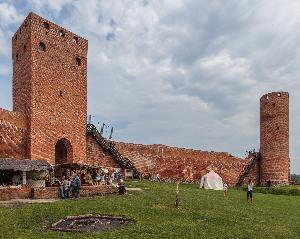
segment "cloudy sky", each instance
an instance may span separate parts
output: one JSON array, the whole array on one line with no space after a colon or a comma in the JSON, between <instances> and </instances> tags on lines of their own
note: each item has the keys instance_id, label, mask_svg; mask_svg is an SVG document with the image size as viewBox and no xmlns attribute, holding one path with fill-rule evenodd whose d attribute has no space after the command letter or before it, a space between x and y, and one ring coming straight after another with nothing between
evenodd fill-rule
<instances>
[{"instance_id":1,"label":"cloudy sky","mask_svg":"<svg viewBox=\"0 0 300 239\"><path fill-rule=\"evenodd\" d=\"M46 18L65 27L89 40L88 77L88 110L95 124L105 122L114 126L114 139L129 142L150 144L159 143L175 146L195 148L204 150L227 151L242 158L246 149L259 148L259 99L261 95L274 91L288 91L290 95L290 156L292 160L292 172L300 173L299 141L300 96L300 1L296 0L209 0L104 0L29 0L25 1L9 0L0 0L0 108L12 109L11 84L12 73L11 58L11 36L29 12L33 11Z\"/></svg>"}]
</instances>

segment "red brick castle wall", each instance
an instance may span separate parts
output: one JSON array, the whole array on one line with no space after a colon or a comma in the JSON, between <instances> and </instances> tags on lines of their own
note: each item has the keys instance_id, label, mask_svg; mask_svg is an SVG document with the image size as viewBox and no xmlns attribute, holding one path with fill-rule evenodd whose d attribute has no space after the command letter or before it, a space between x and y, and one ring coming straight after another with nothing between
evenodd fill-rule
<instances>
[{"instance_id":1,"label":"red brick castle wall","mask_svg":"<svg viewBox=\"0 0 300 239\"><path fill-rule=\"evenodd\" d=\"M25 117L23 114L15 112L11 112L0 108L0 158L13 158L22 159L26 157L26 136L27 134L25 122Z\"/></svg>"},{"instance_id":2,"label":"red brick castle wall","mask_svg":"<svg viewBox=\"0 0 300 239\"><path fill-rule=\"evenodd\" d=\"M273 184L288 184L290 176L289 142L289 94L286 92L274 92L262 96L260 100L260 150L262 157L260 161L260 181L262 185L267 185L269 181Z\"/></svg>"},{"instance_id":3,"label":"red brick castle wall","mask_svg":"<svg viewBox=\"0 0 300 239\"><path fill-rule=\"evenodd\" d=\"M93 137L86 132L87 97L87 59L88 41L75 34L31 12L12 38L13 80L13 112L0 109L0 158L33 159L46 159L50 164L61 163L79 163L111 167L119 167L111 153L105 151ZM148 145L121 143L116 142L116 147L123 157L129 159L136 169L140 170L141 174L147 175L159 173L163 178L173 180L197 181L209 169L213 169L227 182L231 185L235 184L251 160L243 160L229 154L171 147L163 145ZM251 169L245 178L251 177L265 185L269 182L276 184L288 184L290 172L289 149L289 96L287 92L274 92L262 96L260 100L260 147L261 159Z\"/></svg>"},{"instance_id":4,"label":"red brick castle wall","mask_svg":"<svg viewBox=\"0 0 300 239\"><path fill-rule=\"evenodd\" d=\"M33 13L30 13L12 39L13 51L13 110L28 115L27 125L29 137L28 138L28 158L33 159L46 159L51 163L55 163L55 148L60 139L61 146L67 149L67 162L77 162L86 159L86 122L87 100L87 57L88 41L47 20L40 17Z\"/></svg>"},{"instance_id":5,"label":"red brick castle wall","mask_svg":"<svg viewBox=\"0 0 300 239\"><path fill-rule=\"evenodd\" d=\"M153 174L159 173L161 178L165 180L180 180L194 182L200 180L202 176L208 172L208 170L213 170L217 173L229 184L233 186L237 183L240 175L244 168L250 161L239 158L225 152L212 152L182 148L172 147L160 144L154 145L147 145L117 142L116 143L118 150L124 155L129 154L126 152L133 152L131 157L134 157L134 152L139 155L153 159L155 162L155 168L150 172L146 170L143 172L146 176L148 173Z\"/></svg>"},{"instance_id":6,"label":"red brick castle wall","mask_svg":"<svg viewBox=\"0 0 300 239\"><path fill-rule=\"evenodd\" d=\"M94 139L92 135L87 134L86 138L87 140L87 158L85 163L89 165L98 166L109 167L118 168L120 167L109 153L104 151L97 141Z\"/></svg>"}]
</instances>

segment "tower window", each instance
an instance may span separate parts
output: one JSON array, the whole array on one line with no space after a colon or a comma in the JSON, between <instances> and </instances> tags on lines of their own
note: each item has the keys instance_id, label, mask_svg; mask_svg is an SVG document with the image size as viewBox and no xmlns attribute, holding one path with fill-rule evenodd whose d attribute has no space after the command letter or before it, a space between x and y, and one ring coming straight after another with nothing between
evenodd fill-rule
<instances>
[{"instance_id":1,"label":"tower window","mask_svg":"<svg viewBox=\"0 0 300 239\"><path fill-rule=\"evenodd\" d=\"M16 55L16 59L18 62L19 58L19 57L17 53Z\"/></svg>"},{"instance_id":2,"label":"tower window","mask_svg":"<svg viewBox=\"0 0 300 239\"><path fill-rule=\"evenodd\" d=\"M273 107L275 107L275 103L273 103Z\"/></svg>"},{"instance_id":3,"label":"tower window","mask_svg":"<svg viewBox=\"0 0 300 239\"><path fill-rule=\"evenodd\" d=\"M76 65L79 66L81 65L81 59L77 57L76 60Z\"/></svg>"},{"instance_id":4,"label":"tower window","mask_svg":"<svg viewBox=\"0 0 300 239\"><path fill-rule=\"evenodd\" d=\"M63 95L63 91L60 90L60 97L64 96Z\"/></svg>"},{"instance_id":5,"label":"tower window","mask_svg":"<svg viewBox=\"0 0 300 239\"><path fill-rule=\"evenodd\" d=\"M277 127L277 130L279 130L279 127Z\"/></svg>"},{"instance_id":6,"label":"tower window","mask_svg":"<svg viewBox=\"0 0 300 239\"><path fill-rule=\"evenodd\" d=\"M45 52L46 50L46 45L42 42L40 42L39 45L38 50L41 52Z\"/></svg>"},{"instance_id":7,"label":"tower window","mask_svg":"<svg viewBox=\"0 0 300 239\"><path fill-rule=\"evenodd\" d=\"M24 52L26 52L26 45L23 46Z\"/></svg>"},{"instance_id":8,"label":"tower window","mask_svg":"<svg viewBox=\"0 0 300 239\"><path fill-rule=\"evenodd\" d=\"M60 29L59 34L61 37L65 37L66 35L66 31L62 30L61 31Z\"/></svg>"},{"instance_id":9,"label":"tower window","mask_svg":"<svg viewBox=\"0 0 300 239\"><path fill-rule=\"evenodd\" d=\"M50 26L48 22L44 22L43 25L45 29L49 30L50 28Z\"/></svg>"},{"instance_id":10,"label":"tower window","mask_svg":"<svg viewBox=\"0 0 300 239\"><path fill-rule=\"evenodd\" d=\"M77 44L78 42L78 37L76 36L74 36L72 42L73 40L73 43Z\"/></svg>"}]
</instances>

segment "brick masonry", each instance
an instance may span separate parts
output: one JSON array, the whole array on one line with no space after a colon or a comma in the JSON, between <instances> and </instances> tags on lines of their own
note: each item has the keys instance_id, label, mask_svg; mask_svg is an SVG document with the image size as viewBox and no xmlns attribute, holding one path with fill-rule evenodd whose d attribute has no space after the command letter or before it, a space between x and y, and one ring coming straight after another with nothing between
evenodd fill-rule
<instances>
[{"instance_id":1,"label":"brick masonry","mask_svg":"<svg viewBox=\"0 0 300 239\"><path fill-rule=\"evenodd\" d=\"M205 151L172 147L159 144L157 145L148 145L125 143L117 142L117 148L124 156L130 151L132 156L135 153L149 159L150 158L155 162L155 166L149 172L146 167L142 172L146 176L159 173L162 180L171 180L169 181L179 180L193 182L198 181L209 170L213 170L219 174L226 182L232 186L236 184L243 169L251 160L243 160L228 153L222 152L209 152Z\"/></svg>"},{"instance_id":2,"label":"brick masonry","mask_svg":"<svg viewBox=\"0 0 300 239\"><path fill-rule=\"evenodd\" d=\"M32 13L30 13L13 37L12 41L13 51L13 107L14 111L22 113L28 116L27 124L28 130L28 157L31 159L45 159L54 165L55 161L55 147L60 139L68 150L67 162L75 162L84 161L86 157L86 130L87 94L87 55L88 41L69 31Z\"/></svg>"},{"instance_id":3,"label":"brick masonry","mask_svg":"<svg viewBox=\"0 0 300 239\"><path fill-rule=\"evenodd\" d=\"M13 199L24 199L31 198L32 196L32 189L30 188L23 187L21 188L0 188L0 201L5 201Z\"/></svg>"},{"instance_id":4,"label":"brick masonry","mask_svg":"<svg viewBox=\"0 0 300 239\"><path fill-rule=\"evenodd\" d=\"M30 13L12 38L13 80L13 113L0 108L0 157L23 159L45 159L52 164L63 162L72 162L109 167L119 167L111 154L103 150L99 144L86 132L87 100L87 58L88 42L83 38L33 13ZM211 168L223 177L230 185L234 185L251 159L242 160L228 153L204 151L171 147L159 144L153 145L134 144L115 142L118 150L124 158L128 158L139 172L146 176L158 173L166 180L175 180L196 181ZM269 180L273 183L288 183L290 170L289 157L289 111L288 92L275 92L262 96L260 103L261 114L260 119L260 141L262 158L259 165L255 165L246 178L251 177L265 185ZM59 152L65 158L58 158Z\"/></svg>"},{"instance_id":5,"label":"brick masonry","mask_svg":"<svg viewBox=\"0 0 300 239\"><path fill-rule=\"evenodd\" d=\"M260 167L260 178L261 184L266 185L268 181L272 184L288 184L290 177L289 141L289 94L286 92L273 92L260 97L260 151L262 155Z\"/></svg>"},{"instance_id":6,"label":"brick masonry","mask_svg":"<svg viewBox=\"0 0 300 239\"><path fill-rule=\"evenodd\" d=\"M0 157L7 158L15 158L22 159L26 157L26 137L27 133L25 125L25 115L15 112L8 111L0 108Z\"/></svg>"},{"instance_id":7,"label":"brick masonry","mask_svg":"<svg viewBox=\"0 0 300 239\"><path fill-rule=\"evenodd\" d=\"M118 168L120 167L116 162L112 156L107 152L105 152L93 137L93 136L89 134L86 136L87 142L87 157L85 163L89 165L101 166L108 167Z\"/></svg>"},{"instance_id":8,"label":"brick masonry","mask_svg":"<svg viewBox=\"0 0 300 239\"><path fill-rule=\"evenodd\" d=\"M55 199L59 198L59 191L58 187L35 188L22 187L20 188L0 188L0 201L5 201L13 199L47 199L51 198ZM113 186L99 185L97 186L82 186L80 190L80 196L83 197L87 197L107 194L116 193L118 192L118 189Z\"/></svg>"}]
</instances>

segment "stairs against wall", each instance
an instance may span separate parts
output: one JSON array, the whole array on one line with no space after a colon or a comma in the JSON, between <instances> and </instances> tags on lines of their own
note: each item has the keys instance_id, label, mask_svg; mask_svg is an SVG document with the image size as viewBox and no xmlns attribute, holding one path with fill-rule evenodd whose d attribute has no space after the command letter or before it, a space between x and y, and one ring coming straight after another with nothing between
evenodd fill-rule
<instances>
[{"instance_id":1,"label":"stairs against wall","mask_svg":"<svg viewBox=\"0 0 300 239\"><path fill-rule=\"evenodd\" d=\"M106 139L103 137L101 135L97 129L93 124L87 124L87 133L91 134L99 144L105 151L109 152L119 165L128 169L132 169L133 170L135 175L147 174L151 174L155 168L155 160L145 157L139 154L138 152L134 151L118 150L115 143Z\"/></svg>"},{"instance_id":2,"label":"stairs against wall","mask_svg":"<svg viewBox=\"0 0 300 239\"><path fill-rule=\"evenodd\" d=\"M254 152L250 162L245 167L241 174L237 183L236 186L239 187L242 185L245 178L249 173L252 168L257 164L261 156L262 155L258 152Z\"/></svg>"},{"instance_id":3,"label":"stairs against wall","mask_svg":"<svg viewBox=\"0 0 300 239\"><path fill-rule=\"evenodd\" d=\"M142 174L145 176L151 176L155 171L155 159L154 159L147 157L144 156L140 154L136 151L119 150L119 151L123 157L128 158L140 174Z\"/></svg>"}]
</instances>

